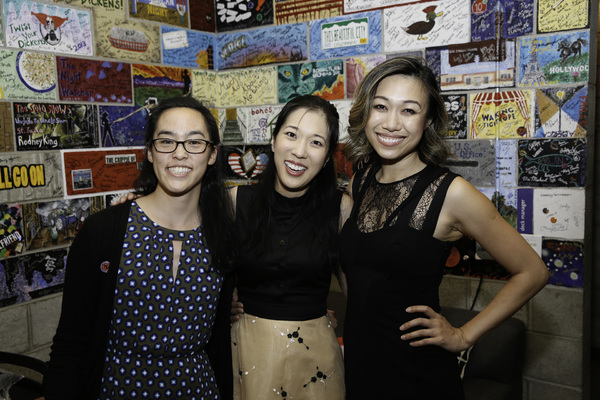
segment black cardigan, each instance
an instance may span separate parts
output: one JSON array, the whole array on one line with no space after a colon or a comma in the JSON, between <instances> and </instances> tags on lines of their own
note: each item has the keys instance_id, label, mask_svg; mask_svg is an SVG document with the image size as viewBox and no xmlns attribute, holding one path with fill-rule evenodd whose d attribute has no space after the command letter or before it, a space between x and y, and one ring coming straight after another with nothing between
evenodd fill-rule
<instances>
[{"instance_id":1,"label":"black cardigan","mask_svg":"<svg viewBox=\"0 0 600 400\"><path fill-rule=\"evenodd\" d=\"M114 294L126 227L131 205L130 201L125 203L110 207L89 217L84 224L71 246L68 255L61 315L51 351L47 372L44 377L45 400L98 400L105 353L113 307ZM225 279L220 299L212 338L207 351L215 372L222 398L227 399L232 397L230 392L232 384L231 353L229 337L229 320L230 298L233 285L232 279Z\"/></svg>"}]
</instances>

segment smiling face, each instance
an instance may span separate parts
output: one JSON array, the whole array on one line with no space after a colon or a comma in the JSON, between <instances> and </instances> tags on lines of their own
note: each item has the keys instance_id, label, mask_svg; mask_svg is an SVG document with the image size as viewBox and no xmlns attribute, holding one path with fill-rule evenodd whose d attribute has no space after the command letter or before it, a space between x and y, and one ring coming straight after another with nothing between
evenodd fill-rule
<instances>
[{"instance_id":1,"label":"smiling face","mask_svg":"<svg viewBox=\"0 0 600 400\"><path fill-rule=\"evenodd\" d=\"M426 92L419 81L413 78L402 75L393 75L385 78L379 83L373 101L373 106L369 114L365 130L367 140L380 157L384 165L402 164L406 166L411 165L424 165L419 159L417 150L425 129L431 121L427 119L428 96Z\"/></svg>"},{"instance_id":2,"label":"smiling face","mask_svg":"<svg viewBox=\"0 0 600 400\"><path fill-rule=\"evenodd\" d=\"M176 197L187 195L192 199L197 202L199 198L201 183L208 166L215 164L217 153L212 145L209 145L203 154L189 154L180 143L173 153L158 153L151 143L148 147L148 160L153 164L153 168L158 181L157 191ZM170 139L174 141L182 141L194 139L210 140L205 120L201 113L192 108L170 108L163 112L156 124L153 139Z\"/></svg>"},{"instance_id":3,"label":"smiling face","mask_svg":"<svg viewBox=\"0 0 600 400\"><path fill-rule=\"evenodd\" d=\"M319 111L311 111L301 108L289 114L278 133L272 140L272 147L276 172L275 191L287 197L298 197L306 193L311 183L327 162L330 136L325 115Z\"/></svg>"}]
</instances>

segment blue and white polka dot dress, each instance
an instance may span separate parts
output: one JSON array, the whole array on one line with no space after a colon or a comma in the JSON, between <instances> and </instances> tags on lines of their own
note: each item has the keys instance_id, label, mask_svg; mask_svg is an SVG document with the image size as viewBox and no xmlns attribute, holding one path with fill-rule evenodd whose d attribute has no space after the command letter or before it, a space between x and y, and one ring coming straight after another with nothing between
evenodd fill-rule
<instances>
[{"instance_id":1,"label":"blue and white polka dot dress","mask_svg":"<svg viewBox=\"0 0 600 400\"><path fill-rule=\"evenodd\" d=\"M210 252L203 242L201 227L188 231L175 231L163 228L151 221L134 201L131 210L118 275L113 313L102 380L101 399L128 399L143 398L220 399L211 367L203 348L209 339L216 314L217 303L222 284L222 277L211 265ZM173 276L173 241L182 241L180 261L176 276Z\"/></svg>"}]
</instances>

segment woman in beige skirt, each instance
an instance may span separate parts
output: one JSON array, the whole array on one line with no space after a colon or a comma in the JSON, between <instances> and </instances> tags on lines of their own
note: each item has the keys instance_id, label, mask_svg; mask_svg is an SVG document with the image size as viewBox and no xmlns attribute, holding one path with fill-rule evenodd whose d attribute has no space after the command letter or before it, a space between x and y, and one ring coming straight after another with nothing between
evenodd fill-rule
<instances>
[{"instance_id":1,"label":"woman in beige skirt","mask_svg":"<svg viewBox=\"0 0 600 400\"><path fill-rule=\"evenodd\" d=\"M239 299L244 311L232 325L234 399L243 400L289 399L298 400L343 400L345 395L343 357L332 324L327 315L326 302L332 273L337 271L337 235L351 206L351 200L337 189L333 156L339 134L339 117L335 107L317 96L301 96L287 103L280 113L272 135L270 160L257 185L241 186L232 190L236 203L236 227L240 240L235 266Z\"/></svg>"}]
</instances>

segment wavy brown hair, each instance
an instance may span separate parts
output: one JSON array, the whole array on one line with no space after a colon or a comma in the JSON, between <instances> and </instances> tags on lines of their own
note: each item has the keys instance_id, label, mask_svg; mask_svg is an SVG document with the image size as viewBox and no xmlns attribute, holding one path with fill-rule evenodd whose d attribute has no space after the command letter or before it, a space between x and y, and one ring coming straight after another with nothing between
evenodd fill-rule
<instances>
[{"instance_id":1,"label":"wavy brown hair","mask_svg":"<svg viewBox=\"0 0 600 400\"><path fill-rule=\"evenodd\" d=\"M447 144L443 138L447 130L448 118L444 102L440 95L439 88L434 73L425 65L426 61L422 58L410 56L401 56L384 61L370 71L360 83L355 92L355 100L349 115L349 138L344 147L344 155L356 165L366 164L380 159L366 138L365 129L370 113L373 107L373 102L379 83L387 77L394 75L403 75L417 80L428 94L427 111L426 118L433 122L425 129L417 149L420 159L428 165L437 166L444 162L450 153Z\"/></svg>"}]
</instances>

